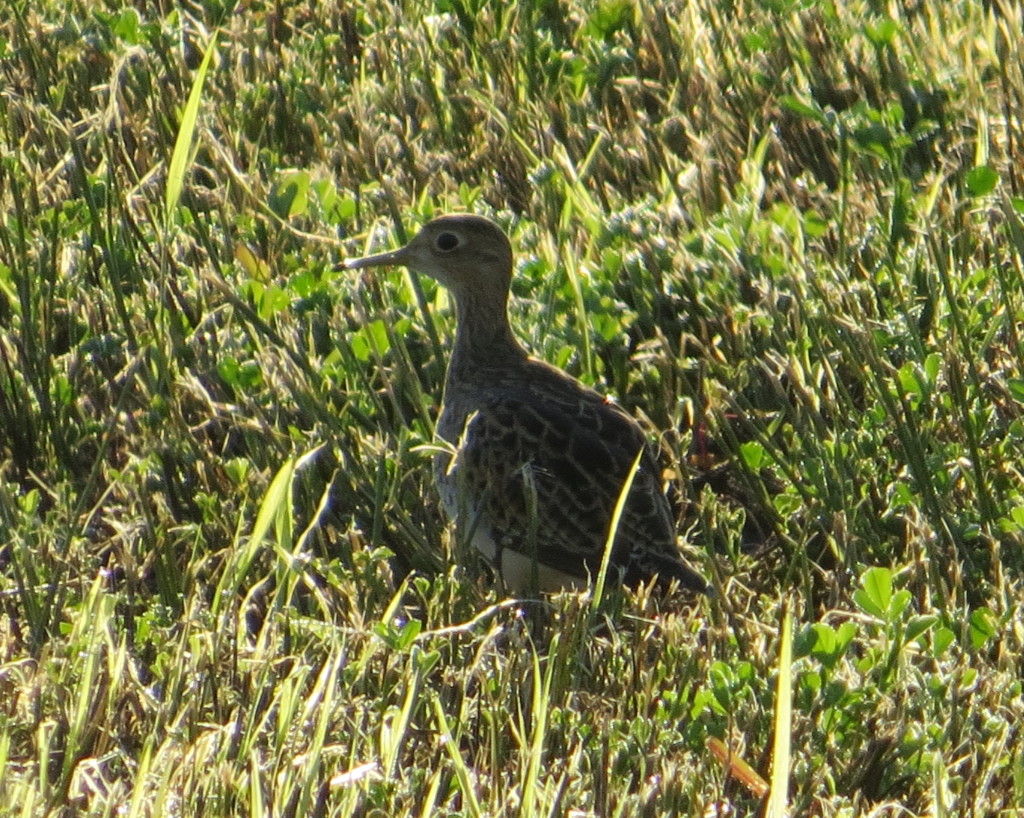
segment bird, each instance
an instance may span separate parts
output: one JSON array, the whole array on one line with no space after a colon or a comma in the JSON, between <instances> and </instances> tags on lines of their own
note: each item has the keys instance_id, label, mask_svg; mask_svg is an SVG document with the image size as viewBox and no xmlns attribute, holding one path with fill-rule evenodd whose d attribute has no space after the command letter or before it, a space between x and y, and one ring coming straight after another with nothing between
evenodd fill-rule
<instances>
[{"instance_id":1,"label":"bird","mask_svg":"<svg viewBox=\"0 0 1024 818\"><path fill-rule=\"evenodd\" d=\"M483 554L508 591L584 590L595 581L605 556L613 515L626 482L632 475L608 558L607 582L635 587L650 581L667 590L674 582L691 593L714 593L703 577L685 561L676 542L675 523L656 457L641 426L624 408L555 367L529 356L514 334L507 314L514 254L508 237L495 222L475 214L448 214L429 220L406 246L392 251L342 262L350 270L398 265L429 277L448 290L455 304L456 327L436 430L440 445L433 461L433 473L443 506L459 532Z\"/></svg>"}]
</instances>

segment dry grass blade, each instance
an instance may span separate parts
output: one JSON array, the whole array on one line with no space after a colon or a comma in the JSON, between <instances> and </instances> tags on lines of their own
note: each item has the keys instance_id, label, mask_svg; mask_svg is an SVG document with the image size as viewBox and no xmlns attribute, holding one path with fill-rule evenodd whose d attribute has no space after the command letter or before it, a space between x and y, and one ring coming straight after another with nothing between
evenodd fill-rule
<instances>
[{"instance_id":1,"label":"dry grass blade","mask_svg":"<svg viewBox=\"0 0 1024 818\"><path fill-rule=\"evenodd\" d=\"M709 750L727 771L730 776L736 779L756 798L762 798L769 793L770 787L763 777L719 738L711 736L707 739L706 744Z\"/></svg>"},{"instance_id":2,"label":"dry grass blade","mask_svg":"<svg viewBox=\"0 0 1024 818\"><path fill-rule=\"evenodd\" d=\"M771 787L766 812L766 818L786 818L788 814L789 783L791 754L792 720L792 620L789 604L784 604L780 632L780 642L777 673L776 703L774 721L774 738L772 756Z\"/></svg>"}]
</instances>

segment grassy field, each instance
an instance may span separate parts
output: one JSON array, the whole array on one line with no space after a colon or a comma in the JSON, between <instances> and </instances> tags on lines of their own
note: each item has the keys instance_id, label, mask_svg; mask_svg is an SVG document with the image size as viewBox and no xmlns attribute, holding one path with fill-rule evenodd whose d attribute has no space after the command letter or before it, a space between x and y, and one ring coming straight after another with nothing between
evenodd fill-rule
<instances>
[{"instance_id":1,"label":"grassy field","mask_svg":"<svg viewBox=\"0 0 1024 818\"><path fill-rule=\"evenodd\" d=\"M778 814L785 781L794 816L1010 816L1024 803L1024 147L1024 12L1019 2L740 0L632 4L624 0L368 0L362 3L137 3L10 0L0 25L0 816L629 816ZM339 272L340 258L397 245L430 216L456 210L487 214L509 229L518 257L511 317L530 350L616 398L644 421L662 454L688 554L719 590L714 599L563 595L540 602L506 601L444 523L428 470L453 314L442 290L403 271ZM776 758L773 808L727 762L741 758L768 780ZM792 662L785 661L783 611L792 614Z\"/></svg>"}]
</instances>

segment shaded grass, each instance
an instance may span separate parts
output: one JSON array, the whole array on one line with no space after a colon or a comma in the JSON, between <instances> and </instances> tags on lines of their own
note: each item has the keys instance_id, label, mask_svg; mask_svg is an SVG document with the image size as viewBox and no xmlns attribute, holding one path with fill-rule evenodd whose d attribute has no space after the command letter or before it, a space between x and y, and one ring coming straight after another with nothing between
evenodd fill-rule
<instances>
[{"instance_id":1,"label":"shaded grass","mask_svg":"<svg viewBox=\"0 0 1024 818\"><path fill-rule=\"evenodd\" d=\"M442 4L399 7L383 1L324 9L256 4L230 16L213 4L158 12L93 3L13 7L3 26L0 185L0 660L0 812L23 815L66 814L697 814L725 801L748 814L760 806L705 748L710 735L768 774L782 598L795 588L791 804L797 814L999 814L1024 801L1020 723L1022 295L1020 10L1015 4L815 5ZM474 563L458 569L426 475L452 315L444 293L404 273L365 279L334 270L338 252L400 242L423 219L454 208L491 214L510 230L519 255L512 319L532 351L606 391L649 420L673 479L683 534L721 595L692 605L609 594L598 610L570 595L536 606L499 604ZM220 44L203 88L195 153L170 233L163 204L183 108L214 30Z\"/></svg>"}]
</instances>

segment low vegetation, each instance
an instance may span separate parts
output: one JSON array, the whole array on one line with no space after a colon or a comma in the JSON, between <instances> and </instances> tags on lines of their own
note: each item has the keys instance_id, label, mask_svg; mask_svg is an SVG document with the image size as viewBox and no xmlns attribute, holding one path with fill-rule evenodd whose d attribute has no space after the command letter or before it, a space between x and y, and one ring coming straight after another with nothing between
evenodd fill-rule
<instances>
[{"instance_id":1,"label":"low vegetation","mask_svg":"<svg viewBox=\"0 0 1024 818\"><path fill-rule=\"evenodd\" d=\"M786 795L792 815L1011 815L1024 800L1024 555L1024 122L1024 9L1012 0L830 3L805 0L643 3L566 0L369 0L359 3L10 1L0 24L0 815L625 816L778 814ZM443 290L404 271L341 271L340 258L396 245L432 215L459 209L489 215L508 229L518 256L512 320L531 351L613 396L643 420L660 449L688 555L718 590L713 599L612 592L599 602L571 593L537 602L506 600L442 520L428 467L453 316ZM792 663L784 660L784 611L792 616ZM770 808L760 778L776 781Z\"/></svg>"}]
</instances>

